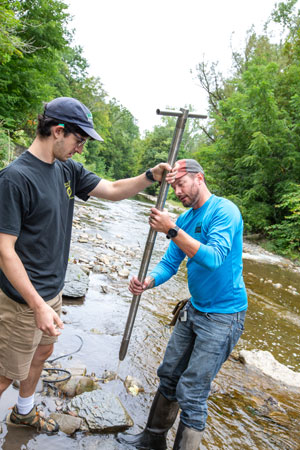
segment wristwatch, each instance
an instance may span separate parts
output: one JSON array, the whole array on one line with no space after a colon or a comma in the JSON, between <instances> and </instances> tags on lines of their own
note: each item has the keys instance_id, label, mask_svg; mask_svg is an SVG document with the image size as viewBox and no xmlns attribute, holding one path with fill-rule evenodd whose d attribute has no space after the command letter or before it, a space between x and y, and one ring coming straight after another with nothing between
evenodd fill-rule
<instances>
[{"instance_id":1,"label":"wristwatch","mask_svg":"<svg viewBox=\"0 0 300 450\"><path fill-rule=\"evenodd\" d=\"M153 182L157 181L154 179L153 174L151 170L152 169L148 169L145 174L148 180L152 182Z\"/></svg>"},{"instance_id":2,"label":"wristwatch","mask_svg":"<svg viewBox=\"0 0 300 450\"><path fill-rule=\"evenodd\" d=\"M180 228L179 228L176 224L174 228L170 228L168 231L167 235L166 236L167 239L175 238L177 235Z\"/></svg>"}]
</instances>

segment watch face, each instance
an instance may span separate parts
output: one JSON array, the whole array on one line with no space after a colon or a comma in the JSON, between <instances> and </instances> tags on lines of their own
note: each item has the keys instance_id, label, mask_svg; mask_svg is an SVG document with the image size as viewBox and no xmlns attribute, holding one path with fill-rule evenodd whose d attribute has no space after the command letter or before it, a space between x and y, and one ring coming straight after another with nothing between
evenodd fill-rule
<instances>
[{"instance_id":1,"label":"watch face","mask_svg":"<svg viewBox=\"0 0 300 450\"><path fill-rule=\"evenodd\" d=\"M177 230L173 228L171 228L168 232L168 236L171 238L176 237L177 235Z\"/></svg>"}]
</instances>

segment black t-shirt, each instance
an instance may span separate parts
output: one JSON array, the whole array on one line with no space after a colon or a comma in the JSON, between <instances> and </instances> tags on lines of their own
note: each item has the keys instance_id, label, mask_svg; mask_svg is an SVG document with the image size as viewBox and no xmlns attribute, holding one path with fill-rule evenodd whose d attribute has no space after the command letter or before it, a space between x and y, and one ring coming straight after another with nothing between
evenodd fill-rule
<instances>
[{"instance_id":1,"label":"black t-shirt","mask_svg":"<svg viewBox=\"0 0 300 450\"><path fill-rule=\"evenodd\" d=\"M0 232L13 235L18 237L15 247L16 252L20 258L34 287L45 301L52 299L58 294L63 287L68 260L70 244L75 195L84 201L89 198L88 193L94 189L101 179L96 175L86 170L82 165L70 159L65 162L56 161L52 164L45 163L27 151L0 172ZM0 269L0 287L7 296L20 303L25 302Z\"/></svg>"}]
</instances>

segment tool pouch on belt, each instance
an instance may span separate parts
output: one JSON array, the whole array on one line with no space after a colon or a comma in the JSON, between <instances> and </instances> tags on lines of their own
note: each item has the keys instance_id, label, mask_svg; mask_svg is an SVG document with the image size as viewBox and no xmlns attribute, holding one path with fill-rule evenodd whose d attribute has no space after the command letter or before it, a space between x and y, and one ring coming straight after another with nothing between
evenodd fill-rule
<instances>
[{"instance_id":1,"label":"tool pouch on belt","mask_svg":"<svg viewBox=\"0 0 300 450\"><path fill-rule=\"evenodd\" d=\"M173 317L170 323L169 322L169 326L173 326L175 325L178 318L180 312L184 307L189 300L190 299L186 299L178 302L175 306L172 312L173 316Z\"/></svg>"}]
</instances>

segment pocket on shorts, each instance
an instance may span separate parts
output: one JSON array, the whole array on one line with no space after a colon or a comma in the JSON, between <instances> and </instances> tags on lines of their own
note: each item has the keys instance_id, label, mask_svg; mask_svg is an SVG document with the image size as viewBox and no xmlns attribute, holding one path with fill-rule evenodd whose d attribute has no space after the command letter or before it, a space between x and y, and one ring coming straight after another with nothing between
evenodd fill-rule
<instances>
[{"instance_id":1,"label":"pocket on shorts","mask_svg":"<svg viewBox=\"0 0 300 450\"><path fill-rule=\"evenodd\" d=\"M19 304L18 307L16 315L17 320L24 320L29 321L33 320L34 322L34 313L32 309L26 304Z\"/></svg>"}]
</instances>

